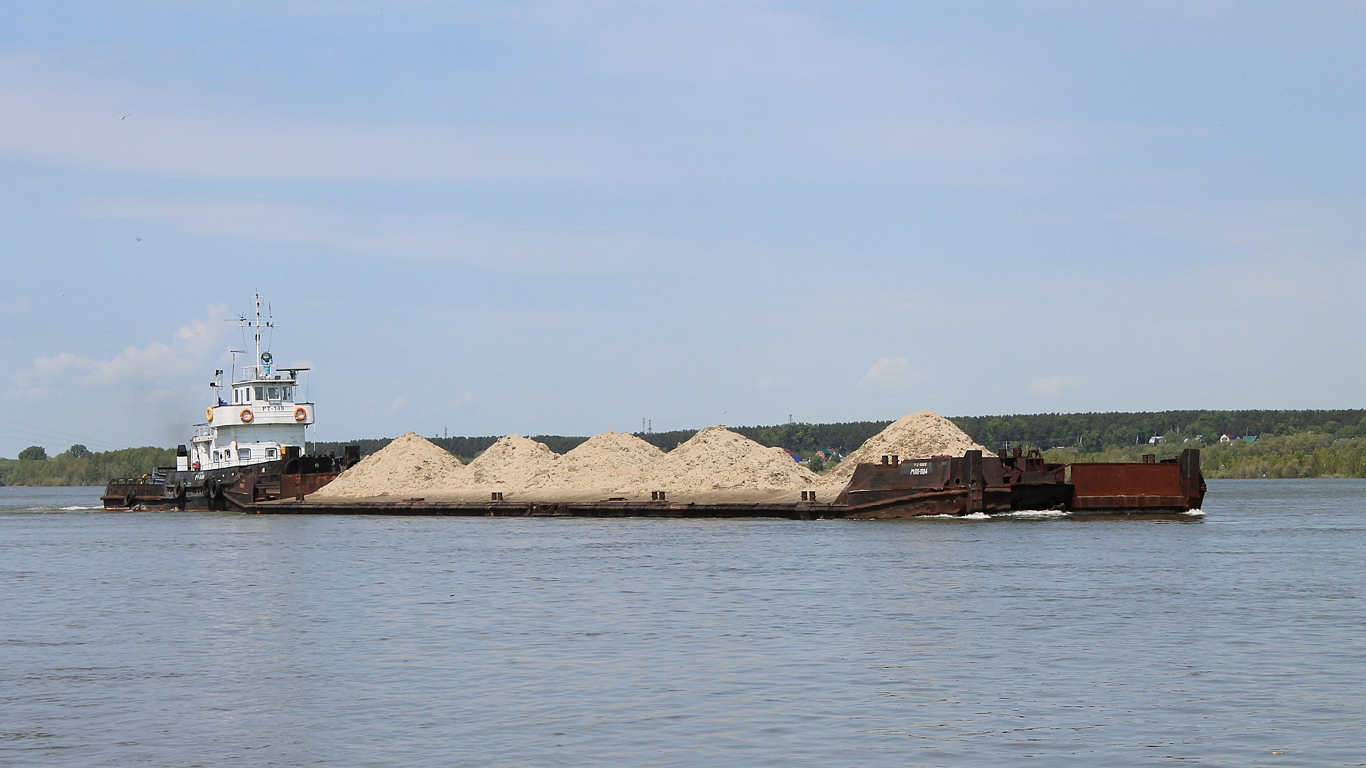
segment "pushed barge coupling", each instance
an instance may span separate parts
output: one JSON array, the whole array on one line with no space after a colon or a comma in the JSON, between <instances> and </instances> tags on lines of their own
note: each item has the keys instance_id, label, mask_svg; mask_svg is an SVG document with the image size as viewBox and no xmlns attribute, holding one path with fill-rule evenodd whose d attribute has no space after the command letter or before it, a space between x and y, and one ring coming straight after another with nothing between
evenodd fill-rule
<instances>
[{"instance_id":1,"label":"pushed barge coupling","mask_svg":"<svg viewBox=\"0 0 1366 768\"><path fill-rule=\"evenodd\" d=\"M1047 464L1038 453L993 456L972 450L962 457L937 457L902 461L898 456L883 456L881 463L859 464L845 489L834 500L817 502L815 492L803 491L801 502L757 502L687 503L668 501L661 491L650 501L608 500L588 502L557 502L505 500L496 492L488 502L446 501L412 498L399 501L285 498L255 505L258 513L470 516L619 517L840 519L893 519L932 515L962 516L1032 510L1054 510L1078 512L1159 513L1184 512L1201 507L1206 489L1196 449L1186 449L1179 458L1158 462L1152 455L1137 463Z\"/></svg>"}]
</instances>

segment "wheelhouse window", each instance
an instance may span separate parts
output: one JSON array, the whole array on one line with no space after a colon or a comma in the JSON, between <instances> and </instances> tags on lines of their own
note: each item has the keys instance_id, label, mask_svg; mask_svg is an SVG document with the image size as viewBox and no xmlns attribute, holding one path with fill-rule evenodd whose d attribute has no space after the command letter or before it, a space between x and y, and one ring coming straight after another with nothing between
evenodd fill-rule
<instances>
[{"instance_id":1,"label":"wheelhouse window","mask_svg":"<svg viewBox=\"0 0 1366 768\"><path fill-rule=\"evenodd\" d=\"M276 458L277 454L277 450L274 448L265 448L265 454L266 458Z\"/></svg>"},{"instance_id":2,"label":"wheelhouse window","mask_svg":"<svg viewBox=\"0 0 1366 768\"><path fill-rule=\"evenodd\" d=\"M221 453L218 451L214 451L213 454L213 461L217 462L218 461L219 461L221 457Z\"/></svg>"},{"instance_id":3,"label":"wheelhouse window","mask_svg":"<svg viewBox=\"0 0 1366 768\"><path fill-rule=\"evenodd\" d=\"M254 389L255 400L261 401L265 399L265 386L255 386Z\"/></svg>"},{"instance_id":4,"label":"wheelhouse window","mask_svg":"<svg viewBox=\"0 0 1366 768\"><path fill-rule=\"evenodd\" d=\"M281 399L281 388L276 386L272 386L268 388L268 399L272 401L277 401Z\"/></svg>"},{"instance_id":5,"label":"wheelhouse window","mask_svg":"<svg viewBox=\"0 0 1366 768\"><path fill-rule=\"evenodd\" d=\"M238 455L239 459L244 460L249 460L251 457L251 448L240 448L238 451Z\"/></svg>"},{"instance_id":6,"label":"wheelhouse window","mask_svg":"<svg viewBox=\"0 0 1366 768\"><path fill-rule=\"evenodd\" d=\"M283 399L287 401L292 401L292 387L286 385L283 389Z\"/></svg>"}]
</instances>

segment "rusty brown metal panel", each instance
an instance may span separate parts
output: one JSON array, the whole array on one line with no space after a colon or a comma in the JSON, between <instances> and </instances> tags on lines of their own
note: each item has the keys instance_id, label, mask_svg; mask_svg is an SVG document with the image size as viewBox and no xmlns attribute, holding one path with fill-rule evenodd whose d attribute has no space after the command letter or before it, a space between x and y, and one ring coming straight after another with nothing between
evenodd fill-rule
<instances>
[{"instance_id":1,"label":"rusty brown metal panel","mask_svg":"<svg viewBox=\"0 0 1366 768\"><path fill-rule=\"evenodd\" d=\"M337 477L337 473L310 473L308 474L286 474L280 476L279 487L279 498L295 498L301 495L306 496L315 492Z\"/></svg>"},{"instance_id":2,"label":"rusty brown metal panel","mask_svg":"<svg viewBox=\"0 0 1366 768\"><path fill-rule=\"evenodd\" d=\"M1071 479L1075 489L1075 498L1103 496L1183 496L1180 466L1173 464L1143 463L1077 463L1071 465Z\"/></svg>"}]
</instances>

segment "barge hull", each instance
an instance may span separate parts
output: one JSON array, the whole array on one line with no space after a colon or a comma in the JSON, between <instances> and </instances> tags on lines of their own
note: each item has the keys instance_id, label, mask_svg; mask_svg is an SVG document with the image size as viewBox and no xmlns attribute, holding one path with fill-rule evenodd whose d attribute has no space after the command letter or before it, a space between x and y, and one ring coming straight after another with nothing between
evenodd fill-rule
<instances>
[{"instance_id":1,"label":"barge hull","mask_svg":"<svg viewBox=\"0 0 1366 768\"><path fill-rule=\"evenodd\" d=\"M828 503L814 502L786 503L687 503L610 501L557 503L505 501L475 502L415 501L313 501L281 500L255 504L257 514L377 515L412 516L513 517L655 518L711 518L718 519L773 518L800 520L843 518L848 508Z\"/></svg>"}]
</instances>

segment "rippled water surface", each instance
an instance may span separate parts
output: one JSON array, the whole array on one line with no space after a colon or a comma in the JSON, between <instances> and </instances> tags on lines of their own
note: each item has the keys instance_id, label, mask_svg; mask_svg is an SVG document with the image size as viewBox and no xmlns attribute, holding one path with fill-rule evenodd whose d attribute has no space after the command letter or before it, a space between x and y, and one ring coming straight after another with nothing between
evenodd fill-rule
<instances>
[{"instance_id":1,"label":"rippled water surface","mask_svg":"<svg viewBox=\"0 0 1366 768\"><path fill-rule=\"evenodd\" d=\"M1059 518L853 522L277 517L206 513L106 513L94 509L100 489L0 489L0 765L147 766L375 765L565 765L1113 766L1174 763L1217 766L1357 766L1366 764L1366 483L1359 481L1213 481L1204 516L1161 520Z\"/></svg>"}]
</instances>

